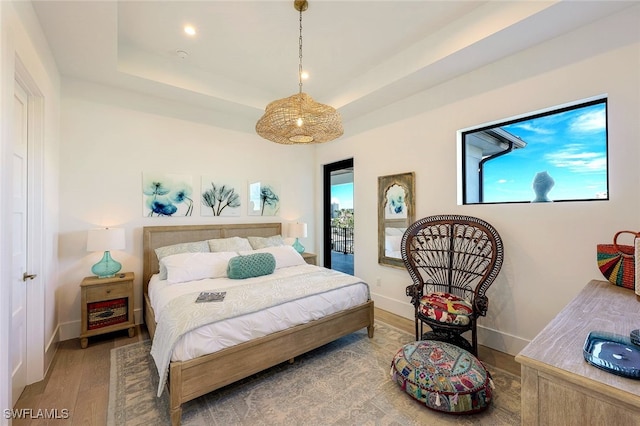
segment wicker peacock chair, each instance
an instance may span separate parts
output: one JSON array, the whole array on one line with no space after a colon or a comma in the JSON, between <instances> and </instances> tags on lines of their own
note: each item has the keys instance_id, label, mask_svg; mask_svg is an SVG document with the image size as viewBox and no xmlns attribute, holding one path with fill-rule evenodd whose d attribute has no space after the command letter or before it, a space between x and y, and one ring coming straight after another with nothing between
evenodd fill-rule
<instances>
[{"instance_id":1,"label":"wicker peacock chair","mask_svg":"<svg viewBox=\"0 0 640 426\"><path fill-rule=\"evenodd\" d=\"M487 290L493 282L501 268L503 260L503 244L500 236L493 226L478 218L458 215L438 215L423 218L410 225L403 235L401 246L402 259L414 283L406 288L406 292L415 308L416 340L440 340L455 344L477 355L477 319L481 316L485 316L488 308ZM461 334L471 330L472 342L467 341ZM427 333L423 333L424 323L432 329Z\"/></svg>"}]
</instances>

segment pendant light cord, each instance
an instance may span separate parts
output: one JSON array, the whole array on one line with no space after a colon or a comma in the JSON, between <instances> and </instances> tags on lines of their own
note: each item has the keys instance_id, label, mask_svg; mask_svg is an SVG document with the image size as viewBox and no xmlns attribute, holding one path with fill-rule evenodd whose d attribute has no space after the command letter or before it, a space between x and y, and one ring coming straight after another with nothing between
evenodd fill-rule
<instances>
[{"instance_id":1,"label":"pendant light cord","mask_svg":"<svg viewBox=\"0 0 640 426\"><path fill-rule=\"evenodd\" d=\"M303 69L302 62L302 12L302 8L300 9L299 26L299 93L302 94L302 85L303 87L302 78Z\"/></svg>"}]
</instances>

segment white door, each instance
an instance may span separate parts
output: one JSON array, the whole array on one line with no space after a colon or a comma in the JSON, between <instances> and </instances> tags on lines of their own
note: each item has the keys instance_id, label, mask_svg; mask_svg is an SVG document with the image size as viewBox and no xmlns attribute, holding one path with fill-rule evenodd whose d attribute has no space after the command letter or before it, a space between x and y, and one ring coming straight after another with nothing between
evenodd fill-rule
<instances>
[{"instance_id":1,"label":"white door","mask_svg":"<svg viewBox=\"0 0 640 426\"><path fill-rule=\"evenodd\" d=\"M14 131L13 138L14 142L13 163L13 194L12 231L13 235L12 248L13 263L12 268L12 309L11 332L12 382L12 403L15 404L27 383L27 344L26 287L29 283L25 279L27 272L27 180L28 172L27 168L28 126L28 99L27 95L20 85L16 83L14 94Z\"/></svg>"}]
</instances>

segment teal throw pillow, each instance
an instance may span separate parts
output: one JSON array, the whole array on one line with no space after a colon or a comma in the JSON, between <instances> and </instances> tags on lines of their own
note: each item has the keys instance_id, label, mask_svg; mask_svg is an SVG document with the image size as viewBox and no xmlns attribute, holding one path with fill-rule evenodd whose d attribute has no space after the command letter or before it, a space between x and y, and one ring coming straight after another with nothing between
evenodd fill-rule
<instances>
[{"instance_id":1,"label":"teal throw pillow","mask_svg":"<svg viewBox=\"0 0 640 426\"><path fill-rule=\"evenodd\" d=\"M271 253L256 253L254 254L237 256L230 259L228 265L227 274L230 279L243 279L268 275L273 273L276 265L275 258Z\"/></svg>"}]
</instances>

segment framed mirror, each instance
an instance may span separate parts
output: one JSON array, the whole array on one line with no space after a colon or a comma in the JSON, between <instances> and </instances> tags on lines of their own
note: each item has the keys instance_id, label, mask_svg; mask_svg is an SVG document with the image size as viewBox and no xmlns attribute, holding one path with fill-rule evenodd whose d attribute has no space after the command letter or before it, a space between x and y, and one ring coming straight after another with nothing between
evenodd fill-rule
<instances>
[{"instance_id":1,"label":"framed mirror","mask_svg":"<svg viewBox=\"0 0 640 426\"><path fill-rule=\"evenodd\" d=\"M400 246L402 237L407 227L415 221L414 182L414 172L378 177L378 260L379 264L401 268L405 268L401 256Z\"/></svg>"}]
</instances>

